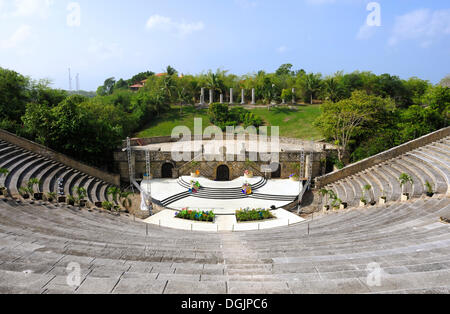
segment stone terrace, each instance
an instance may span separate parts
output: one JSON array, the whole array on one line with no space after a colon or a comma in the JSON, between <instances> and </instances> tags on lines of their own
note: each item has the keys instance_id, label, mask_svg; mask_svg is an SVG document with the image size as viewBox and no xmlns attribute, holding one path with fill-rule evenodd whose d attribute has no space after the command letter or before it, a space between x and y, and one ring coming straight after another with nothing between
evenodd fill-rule
<instances>
[{"instance_id":1,"label":"stone terrace","mask_svg":"<svg viewBox=\"0 0 450 314\"><path fill-rule=\"evenodd\" d=\"M14 201L0 201L0 293L219 293L244 294L267 293L405 293L450 293L450 225L440 222L440 217L448 215L450 210L450 198L425 198L416 201L322 215L311 221L289 227L258 232L226 233L192 233L150 226L146 236L146 225L124 217L116 217L97 211L90 212L69 207L57 207L47 204L20 204ZM81 286L72 288L66 284L68 263L77 262L81 267ZM367 281L368 265L375 262L382 267L380 286L371 286Z\"/></svg>"}]
</instances>

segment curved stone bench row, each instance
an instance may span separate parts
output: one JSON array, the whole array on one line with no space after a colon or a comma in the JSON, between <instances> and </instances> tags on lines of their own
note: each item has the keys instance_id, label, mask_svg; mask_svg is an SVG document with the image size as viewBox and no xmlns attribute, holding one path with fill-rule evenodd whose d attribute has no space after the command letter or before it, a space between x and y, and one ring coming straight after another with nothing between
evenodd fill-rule
<instances>
[{"instance_id":1,"label":"curved stone bench row","mask_svg":"<svg viewBox=\"0 0 450 314\"><path fill-rule=\"evenodd\" d=\"M48 204L22 204L0 201L0 292L65 293L126 293L144 292L163 293L306 293L311 292L326 293L414 292L435 289L442 291L449 286L450 256L450 243L449 226L438 222L439 214L450 209L450 200L445 198L423 200L322 215L309 222L310 236L307 235L307 224L257 232L207 234L192 232L187 238L184 231L147 226L124 217L117 217L97 211L90 212L69 207L58 207ZM83 278L81 286L72 288L65 284L67 265L72 262L80 263ZM381 287L367 286L368 265L375 262L382 267Z\"/></svg>"},{"instance_id":2,"label":"curved stone bench row","mask_svg":"<svg viewBox=\"0 0 450 314\"><path fill-rule=\"evenodd\" d=\"M403 172L411 176L414 182L412 189L409 185L406 190L413 197L420 197L427 193L426 184L428 182L432 185L434 193L443 195L447 195L450 191L450 142L447 138L431 144L384 163L363 171L359 173L328 185L326 188L334 191L339 199L351 206L359 206L361 198L365 198L368 201L378 202L382 196L386 197L388 201L399 201L402 195L402 188L399 182L399 177ZM364 190L365 185L370 185L371 189L369 192Z\"/></svg>"},{"instance_id":3,"label":"curved stone bench row","mask_svg":"<svg viewBox=\"0 0 450 314\"><path fill-rule=\"evenodd\" d=\"M91 177L71 168L27 151L4 141L0 141L0 167L8 169L9 173L5 179L5 186L8 190L11 196L18 197L20 187L25 186L31 178L36 178L40 180L39 186L35 188L35 192L47 193L52 192L59 193L58 179L62 179L64 184L62 188L65 195L74 195L74 187L84 187L87 192L87 200L92 203L107 201L112 201L112 197L107 195L107 189L112 186L96 178Z\"/></svg>"}]
</instances>

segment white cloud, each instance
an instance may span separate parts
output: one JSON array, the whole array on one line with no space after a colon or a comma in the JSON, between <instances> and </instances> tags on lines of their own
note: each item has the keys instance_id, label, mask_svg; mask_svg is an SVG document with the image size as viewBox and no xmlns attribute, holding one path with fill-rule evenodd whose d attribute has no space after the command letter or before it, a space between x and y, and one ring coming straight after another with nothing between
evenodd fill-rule
<instances>
[{"instance_id":1,"label":"white cloud","mask_svg":"<svg viewBox=\"0 0 450 314\"><path fill-rule=\"evenodd\" d=\"M366 40L370 38L375 34L377 27L373 26L370 26L366 24L365 24L361 26L357 34L356 38L359 40Z\"/></svg>"},{"instance_id":2,"label":"white cloud","mask_svg":"<svg viewBox=\"0 0 450 314\"><path fill-rule=\"evenodd\" d=\"M123 56L123 49L116 43L110 43L108 44L98 40L91 38L90 43L88 47L88 51L103 60L115 58L119 58Z\"/></svg>"},{"instance_id":3,"label":"white cloud","mask_svg":"<svg viewBox=\"0 0 450 314\"><path fill-rule=\"evenodd\" d=\"M30 37L31 33L31 27L28 25L22 25L8 38L0 41L0 47L3 49L11 49L16 48Z\"/></svg>"},{"instance_id":4,"label":"white cloud","mask_svg":"<svg viewBox=\"0 0 450 314\"><path fill-rule=\"evenodd\" d=\"M49 10L51 5L53 4L53 0L14 0L14 5L15 9L12 13L12 16L17 17L34 17L47 18L49 14Z\"/></svg>"},{"instance_id":5,"label":"white cloud","mask_svg":"<svg viewBox=\"0 0 450 314\"><path fill-rule=\"evenodd\" d=\"M417 40L422 47L428 47L434 42L442 38L450 35L450 9L440 10L433 11L429 9L422 9L410 12L402 16L397 17L393 31L389 41L389 45L393 46L398 44L399 42L407 40Z\"/></svg>"},{"instance_id":6,"label":"white cloud","mask_svg":"<svg viewBox=\"0 0 450 314\"><path fill-rule=\"evenodd\" d=\"M158 15L152 15L148 20L145 27L149 30L161 31L174 34L182 37L204 29L204 25L203 22L187 23L183 21L181 22L174 22L170 17L166 17Z\"/></svg>"},{"instance_id":7,"label":"white cloud","mask_svg":"<svg viewBox=\"0 0 450 314\"><path fill-rule=\"evenodd\" d=\"M16 0L8 2L3 0L0 0L0 6L2 17L11 17L15 18L19 17L26 18L30 18L34 17L46 19L50 12L50 8L54 0Z\"/></svg>"},{"instance_id":8,"label":"white cloud","mask_svg":"<svg viewBox=\"0 0 450 314\"><path fill-rule=\"evenodd\" d=\"M277 47L277 52L283 54L281 53L285 53L288 49L288 47L287 47L283 45L284 46L282 46L278 48Z\"/></svg>"}]
</instances>

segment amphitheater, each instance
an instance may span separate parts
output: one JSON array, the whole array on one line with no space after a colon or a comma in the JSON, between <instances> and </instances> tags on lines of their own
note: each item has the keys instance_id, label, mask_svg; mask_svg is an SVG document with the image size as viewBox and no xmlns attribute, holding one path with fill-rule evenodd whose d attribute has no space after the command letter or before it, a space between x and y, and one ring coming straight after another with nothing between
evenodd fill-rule
<instances>
[{"instance_id":1,"label":"amphitheater","mask_svg":"<svg viewBox=\"0 0 450 314\"><path fill-rule=\"evenodd\" d=\"M64 158L44 149L30 151L25 148L32 144L1 133L0 152L0 167L10 169L5 184L10 194L0 200L0 293L34 293L38 294L71 293L88 293L211 294L292 294L325 293L353 294L370 293L450 293L450 225L446 223L450 216L450 127L335 172L315 178L315 189L326 187L332 190L350 206L344 210L322 211L315 195L316 202L305 204L305 209L316 207L315 215L304 215L305 222L273 229L238 232L188 232L145 223L132 217L116 216L95 208L85 209L39 201L31 202L20 200L17 196L17 189L30 178L40 178L41 184L35 188L42 192L55 191L58 178L64 177L64 191L69 195L74 186L86 186L90 203L107 200L106 188L117 183L117 176L108 177L76 163L69 163ZM397 178L402 173L408 173L415 179L410 200L401 202L402 191ZM358 203L364 192L361 187L369 183L373 188L372 199L377 201L383 195L388 203L362 207ZM79 265L80 276L78 285L68 284L73 265ZM424 185L428 180L435 189L435 196L427 197Z\"/></svg>"}]
</instances>

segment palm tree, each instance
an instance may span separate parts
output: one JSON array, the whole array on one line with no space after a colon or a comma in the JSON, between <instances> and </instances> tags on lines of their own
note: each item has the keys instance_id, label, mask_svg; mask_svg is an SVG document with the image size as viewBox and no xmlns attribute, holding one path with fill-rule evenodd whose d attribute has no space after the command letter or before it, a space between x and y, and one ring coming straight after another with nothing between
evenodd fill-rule
<instances>
[{"instance_id":1,"label":"palm tree","mask_svg":"<svg viewBox=\"0 0 450 314\"><path fill-rule=\"evenodd\" d=\"M81 187L74 187L73 191L77 196L76 200L79 204L87 195L87 192L85 188Z\"/></svg>"},{"instance_id":2,"label":"palm tree","mask_svg":"<svg viewBox=\"0 0 450 314\"><path fill-rule=\"evenodd\" d=\"M188 93L186 91L184 87L180 90L179 88L177 91L177 99L180 104L180 116L182 113L183 105L188 103L190 101L190 97Z\"/></svg>"},{"instance_id":3,"label":"palm tree","mask_svg":"<svg viewBox=\"0 0 450 314\"><path fill-rule=\"evenodd\" d=\"M311 105L313 104L313 99L317 92L321 90L322 84L320 74L316 74L312 73L306 76L306 86L305 86L307 91L310 95Z\"/></svg>"},{"instance_id":4,"label":"palm tree","mask_svg":"<svg viewBox=\"0 0 450 314\"><path fill-rule=\"evenodd\" d=\"M0 188L4 189L5 188L4 185L4 181L6 177L9 173L9 170L4 168L0 168Z\"/></svg>"},{"instance_id":5,"label":"palm tree","mask_svg":"<svg viewBox=\"0 0 450 314\"><path fill-rule=\"evenodd\" d=\"M41 183L41 181L39 179L35 178L31 178L28 182L27 184L28 190L31 195L34 193L34 186L36 185L40 185Z\"/></svg>"},{"instance_id":6,"label":"palm tree","mask_svg":"<svg viewBox=\"0 0 450 314\"><path fill-rule=\"evenodd\" d=\"M328 198L330 194L328 190L324 188L320 190L319 193L322 197L322 203L324 206L324 207L328 205ZM325 198L325 203L324 201Z\"/></svg>"},{"instance_id":7,"label":"palm tree","mask_svg":"<svg viewBox=\"0 0 450 314\"><path fill-rule=\"evenodd\" d=\"M115 203L118 203L118 196L120 195L121 191L119 188L114 186L115 187L112 187L108 188L107 193L107 195L111 195Z\"/></svg>"},{"instance_id":8,"label":"palm tree","mask_svg":"<svg viewBox=\"0 0 450 314\"><path fill-rule=\"evenodd\" d=\"M224 84L223 79L224 72L219 71L218 69L215 74L211 71L208 72L206 79L206 87L214 91L215 92L217 91L222 94L225 88Z\"/></svg>"},{"instance_id":9,"label":"palm tree","mask_svg":"<svg viewBox=\"0 0 450 314\"><path fill-rule=\"evenodd\" d=\"M402 194L405 195L405 188L408 183L410 183L412 188L413 188L414 184L414 182L411 176L405 173L402 173L400 177L399 176L399 181L402 188Z\"/></svg>"},{"instance_id":10,"label":"palm tree","mask_svg":"<svg viewBox=\"0 0 450 314\"><path fill-rule=\"evenodd\" d=\"M172 100L173 92L176 88L176 86L172 77L173 76L166 76L164 77L163 86L164 92L165 92L169 99L170 100Z\"/></svg>"},{"instance_id":11,"label":"palm tree","mask_svg":"<svg viewBox=\"0 0 450 314\"><path fill-rule=\"evenodd\" d=\"M371 189L372 191L372 186L368 184L363 187L364 193L364 199L367 195L370 199L369 200L370 204L372 201L372 197L370 193Z\"/></svg>"},{"instance_id":12,"label":"palm tree","mask_svg":"<svg viewBox=\"0 0 450 314\"><path fill-rule=\"evenodd\" d=\"M342 93L342 89L337 79L333 77L329 79L327 79L324 83L324 85L325 91L329 99L333 102L334 102L338 101L341 97Z\"/></svg>"}]
</instances>

